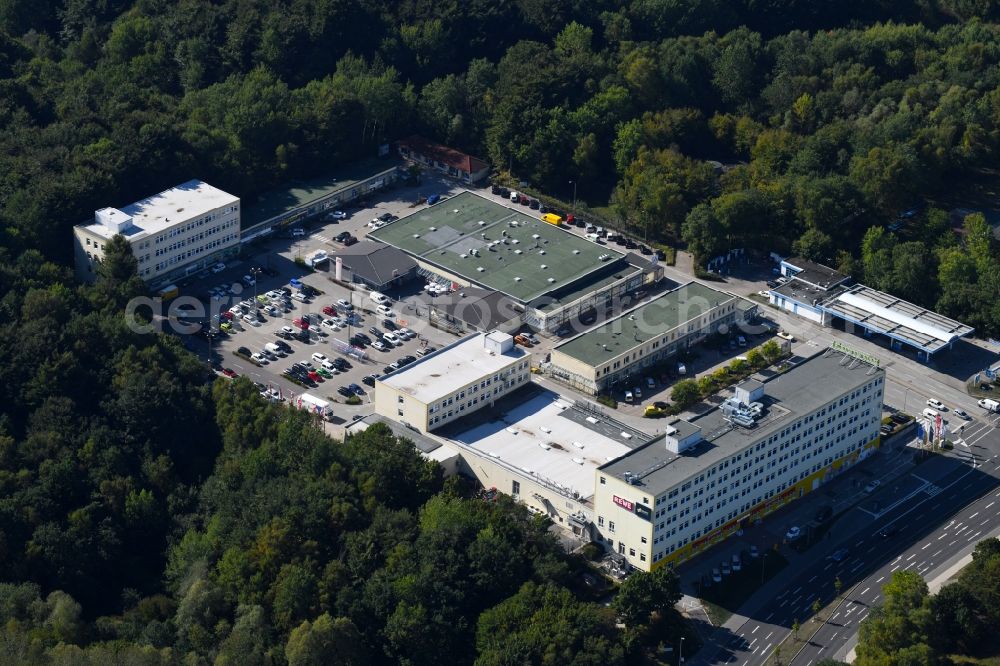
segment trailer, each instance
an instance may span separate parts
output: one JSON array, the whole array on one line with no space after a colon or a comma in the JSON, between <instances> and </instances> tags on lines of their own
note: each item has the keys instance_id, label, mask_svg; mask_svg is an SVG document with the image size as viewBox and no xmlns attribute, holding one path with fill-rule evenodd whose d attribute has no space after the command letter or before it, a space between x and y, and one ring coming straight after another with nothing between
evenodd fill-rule
<instances>
[{"instance_id":1,"label":"trailer","mask_svg":"<svg viewBox=\"0 0 1000 666\"><path fill-rule=\"evenodd\" d=\"M307 410L320 415L325 420L332 420L333 412L329 402L320 399L307 393L303 393L292 400L292 404L297 408Z\"/></svg>"}]
</instances>

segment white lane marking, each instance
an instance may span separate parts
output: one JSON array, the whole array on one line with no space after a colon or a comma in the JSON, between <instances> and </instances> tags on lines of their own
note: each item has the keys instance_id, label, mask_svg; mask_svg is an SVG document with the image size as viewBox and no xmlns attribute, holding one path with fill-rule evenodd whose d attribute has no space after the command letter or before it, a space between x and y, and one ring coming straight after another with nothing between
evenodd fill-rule
<instances>
[{"instance_id":1,"label":"white lane marking","mask_svg":"<svg viewBox=\"0 0 1000 666\"><path fill-rule=\"evenodd\" d=\"M835 639L837 636L839 632L840 631L836 632L835 632L831 638L831 640Z\"/></svg>"},{"instance_id":2,"label":"white lane marking","mask_svg":"<svg viewBox=\"0 0 1000 666\"><path fill-rule=\"evenodd\" d=\"M928 543L924 545L921 549L922 550L924 550L928 548L931 544L929 541Z\"/></svg>"},{"instance_id":3,"label":"white lane marking","mask_svg":"<svg viewBox=\"0 0 1000 666\"><path fill-rule=\"evenodd\" d=\"M779 605L779 607L783 607L788 604L788 600L783 600Z\"/></svg>"},{"instance_id":4,"label":"white lane marking","mask_svg":"<svg viewBox=\"0 0 1000 666\"><path fill-rule=\"evenodd\" d=\"M808 582L811 583L817 579L818 575L815 575L811 578L810 578Z\"/></svg>"},{"instance_id":5,"label":"white lane marking","mask_svg":"<svg viewBox=\"0 0 1000 666\"><path fill-rule=\"evenodd\" d=\"M761 654L762 657L765 658L769 651L771 646L770 642L762 651Z\"/></svg>"},{"instance_id":6,"label":"white lane marking","mask_svg":"<svg viewBox=\"0 0 1000 666\"><path fill-rule=\"evenodd\" d=\"M948 544L950 546L956 544L958 540L956 539L952 541Z\"/></svg>"},{"instance_id":7,"label":"white lane marking","mask_svg":"<svg viewBox=\"0 0 1000 666\"><path fill-rule=\"evenodd\" d=\"M864 562L859 562L857 565L850 570L852 573L856 571L864 566Z\"/></svg>"},{"instance_id":8,"label":"white lane marking","mask_svg":"<svg viewBox=\"0 0 1000 666\"><path fill-rule=\"evenodd\" d=\"M892 566L891 572L895 572L899 567L898 563L897 565Z\"/></svg>"},{"instance_id":9,"label":"white lane marking","mask_svg":"<svg viewBox=\"0 0 1000 666\"><path fill-rule=\"evenodd\" d=\"M845 615L849 615L858 607L854 606L850 606L846 611Z\"/></svg>"},{"instance_id":10,"label":"white lane marking","mask_svg":"<svg viewBox=\"0 0 1000 666\"><path fill-rule=\"evenodd\" d=\"M792 592L792 594L796 594L800 592L802 589L802 587L800 586L796 588Z\"/></svg>"},{"instance_id":11,"label":"white lane marking","mask_svg":"<svg viewBox=\"0 0 1000 666\"><path fill-rule=\"evenodd\" d=\"M836 619L840 614L838 611L833 617L832 615L831 621L836 620Z\"/></svg>"},{"instance_id":12,"label":"white lane marking","mask_svg":"<svg viewBox=\"0 0 1000 666\"><path fill-rule=\"evenodd\" d=\"M859 596L862 596L866 594L870 589L870 587L866 588L861 592Z\"/></svg>"},{"instance_id":13,"label":"white lane marking","mask_svg":"<svg viewBox=\"0 0 1000 666\"><path fill-rule=\"evenodd\" d=\"M744 666L748 666L749 660L747 660L741 665Z\"/></svg>"},{"instance_id":14,"label":"white lane marking","mask_svg":"<svg viewBox=\"0 0 1000 666\"><path fill-rule=\"evenodd\" d=\"M756 637L749 645L749 647L753 647L755 643L756 643L758 639Z\"/></svg>"},{"instance_id":15,"label":"white lane marking","mask_svg":"<svg viewBox=\"0 0 1000 666\"><path fill-rule=\"evenodd\" d=\"M774 614L772 611L765 619L765 621L769 621L773 616Z\"/></svg>"},{"instance_id":16,"label":"white lane marking","mask_svg":"<svg viewBox=\"0 0 1000 666\"><path fill-rule=\"evenodd\" d=\"M882 582L885 578L885 576L883 575L875 582L878 583Z\"/></svg>"},{"instance_id":17,"label":"white lane marking","mask_svg":"<svg viewBox=\"0 0 1000 666\"><path fill-rule=\"evenodd\" d=\"M903 570L907 570L912 566L915 564L913 562L909 562L903 569Z\"/></svg>"},{"instance_id":18,"label":"white lane marking","mask_svg":"<svg viewBox=\"0 0 1000 666\"><path fill-rule=\"evenodd\" d=\"M774 632L775 631L771 631L765 638L765 640L769 640L773 634Z\"/></svg>"},{"instance_id":19,"label":"white lane marking","mask_svg":"<svg viewBox=\"0 0 1000 666\"><path fill-rule=\"evenodd\" d=\"M753 630L751 633L752 634L756 633L756 632L760 627L760 625L757 625Z\"/></svg>"},{"instance_id":20,"label":"white lane marking","mask_svg":"<svg viewBox=\"0 0 1000 666\"><path fill-rule=\"evenodd\" d=\"M989 509L991 507L996 503L995 501L991 501L988 505L986 505L985 509Z\"/></svg>"},{"instance_id":21,"label":"white lane marking","mask_svg":"<svg viewBox=\"0 0 1000 666\"><path fill-rule=\"evenodd\" d=\"M912 553L907 559L908 562L916 557L916 553Z\"/></svg>"},{"instance_id":22,"label":"white lane marking","mask_svg":"<svg viewBox=\"0 0 1000 666\"><path fill-rule=\"evenodd\" d=\"M859 547L862 545L864 545L865 541L863 540L861 540L855 544L855 548Z\"/></svg>"},{"instance_id":23,"label":"white lane marking","mask_svg":"<svg viewBox=\"0 0 1000 666\"><path fill-rule=\"evenodd\" d=\"M946 537L947 535L946 533L942 533L938 538L938 540L940 540Z\"/></svg>"},{"instance_id":24,"label":"white lane marking","mask_svg":"<svg viewBox=\"0 0 1000 666\"><path fill-rule=\"evenodd\" d=\"M865 613L859 616L858 621L859 624L865 620L865 619L868 615L868 611L865 612Z\"/></svg>"},{"instance_id":25,"label":"white lane marking","mask_svg":"<svg viewBox=\"0 0 1000 666\"><path fill-rule=\"evenodd\" d=\"M824 571L830 569L830 568L832 565L832 563L827 563L825 567L824 566Z\"/></svg>"},{"instance_id":26,"label":"white lane marking","mask_svg":"<svg viewBox=\"0 0 1000 666\"><path fill-rule=\"evenodd\" d=\"M971 520L980 514L979 513L978 511L970 515L968 519Z\"/></svg>"},{"instance_id":27,"label":"white lane marking","mask_svg":"<svg viewBox=\"0 0 1000 666\"><path fill-rule=\"evenodd\" d=\"M980 524L981 527L991 521L990 520L989 518L988 518L986 519L984 519Z\"/></svg>"},{"instance_id":28,"label":"white lane marking","mask_svg":"<svg viewBox=\"0 0 1000 666\"><path fill-rule=\"evenodd\" d=\"M968 538L967 541L971 541L975 539L981 534L982 534L982 531L977 531L977 532Z\"/></svg>"},{"instance_id":29,"label":"white lane marking","mask_svg":"<svg viewBox=\"0 0 1000 666\"><path fill-rule=\"evenodd\" d=\"M936 551L931 557L933 558L940 554L942 551L943 553L943 549Z\"/></svg>"}]
</instances>

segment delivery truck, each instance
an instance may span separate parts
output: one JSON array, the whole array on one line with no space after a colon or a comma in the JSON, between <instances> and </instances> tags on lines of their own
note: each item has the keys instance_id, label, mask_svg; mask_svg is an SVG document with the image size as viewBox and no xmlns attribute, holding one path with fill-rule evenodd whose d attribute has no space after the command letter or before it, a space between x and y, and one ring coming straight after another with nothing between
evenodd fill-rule
<instances>
[{"instance_id":1,"label":"delivery truck","mask_svg":"<svg viewBox=\"0 0 1000 666\"><path fill-rule=\"evenodd\" d=\"M562 217L553 213L546 213L541 216L542 220L546 222L555 226L559 226L562 222Z\"/></svg>"},{"instance_id":2,"label":"delivery truck","mask_svg":"<svg viewBox=\"0 0 1000 666\"><path fill-rule=\"evenodd\" d=\"M326 420L331 420L333 416L333 411L329 402L320 399L307 393L303 393L296 398L292 400L292 404L298 408L310 411L319 415Z\"/></svg>"},{"instance_id":3,"label":"delivery truck","mask_svg":"<svg viewBox=\"0 0 1000 666\"><path fill-rule=\"evenodd\" d=\"M984 409L991 412L1000 412L1000 404L997 400L991 399L981 399L977 402L979 406Z\"/></svg>"}]
</instances>

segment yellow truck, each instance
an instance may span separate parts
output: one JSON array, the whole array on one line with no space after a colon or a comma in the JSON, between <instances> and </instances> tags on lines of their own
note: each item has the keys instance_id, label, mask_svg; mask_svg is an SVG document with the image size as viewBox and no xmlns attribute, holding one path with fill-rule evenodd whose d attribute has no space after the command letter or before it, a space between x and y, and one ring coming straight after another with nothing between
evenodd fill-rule
<instances>
[{"instance_id":1,"label":"yellow truck","mask_svg":"<svg viewBox=\"0 0 1000 666\"><path fill-rule=\"evenodd\" d=\"M541 216L542 220L546 222L555 226L559 226L562 222L563 218L558 215L551 213L546 213Z\"/></svg>"},{"instance_id":2,"label":"yellow truck","mask_svg":"<svg viewBox=\"0 0 1000 666\"><path fill-rule=\"evenodd\" d=\"M175 285L170 285L165 287L159 291L158 295L163 301L167 301L173 299L179 295L179 288Z\"/></svg>"}]
</instances>

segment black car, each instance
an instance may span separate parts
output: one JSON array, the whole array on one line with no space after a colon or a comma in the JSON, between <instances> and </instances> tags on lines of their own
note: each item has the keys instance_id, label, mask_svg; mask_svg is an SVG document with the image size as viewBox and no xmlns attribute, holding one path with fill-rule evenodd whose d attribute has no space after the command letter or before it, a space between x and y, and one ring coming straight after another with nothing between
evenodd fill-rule
<instances>
[{"instance_id":1,"label":"black car","mask_svg":"<svg viewBox=\"0 0 1000 666\"><path fill-rule=\"evenodd\" d=\"M408 363L411 363L417 360L416 359L413 355L404 355L404 356L400 358L400 360L404 360Z\"/></svg>"},{"instance_id":2,"label":"black car","mask_svg":"<svg viewBox=\"0 0 1000 666\"><path fill-rule=\"evenodd\" d=\"M388 365L383 368L383 374L388 374L398 369L391 366L392 365Z\"/></svg>"},{"instance_id":3,"label":"black car","mask_svg":"<svg viewBox=\"0 0 1000 666\"><path fill-rule=\"evenodd\" d=\"M501 193L501 187L497 185L492 185L491 188L491 193L495 195L497 195Z\"/></svg>"},{"instance_id":4,"label":"black car","mask_svg":"<svg viewBox=\"0 0 1000 666\"><path fill-rule=\"evenodd\" d=\"M304 283L300 288L300 292L307 297L313 297L319 295L319 291L313 287Z\"/></svg>"},{"instance_id":5,"label":"black car","mask_svg":"<svg viewBox=\"0 0 1000 666\"><path fill-rule=\"evenodd\" d=\"M772 280L768 280L766 283L767 287L774 289L778 287L779 285L780 284L776 281Z\"/></svg>"},{"instance_id":6,"label":"black car","mask_svg":"<svg viewBox=\"0 0 1000 666\"><path fill-rule=\"evenodd\" d=\"M363 342L367 344L371 344L372 341L370 337L363 333L359 332L355 334L355 337L363 341Z\"/></svg>"},{"instance_id":7,"label":"black car","mask_svg":"<svg viewBox=\"0 0 1000 666\"><path fill-rule=\"evenodd\" d=\"M883 528L878 532L878 536L882 538L889 538L893 536L898 533L898 529L895 525L891 525Z\"/></svg>"},{"instance_id":8,"label":"black car","mask_svg":"<svg viewBox=\"0 0 1000 666\"><path fill-rule=\"evenodd\" d=\"M331 362L335 368L342 372L344 372L353 367L352 365L344 359L339 357L337 357L331 360Z\"/></svg>"},{"instance_id":9,"label":"black car","mask_svg":"<svg viewBox=\"0 0 1000 666\"><path fill-rule=\"evenodd\" d=\"M349 342L350 344L356 347L365 348L366 344L364 340L360 339L357 335L350 337Z\"/></svg>"},{"instance_id":10,"label":"black car","mask_svg":"<svg viewBox=\"0 0 1000 666\"><path fill-rule=\"evenodd\" d=\"M358 242L357 240L358 239L353 236L349 236L343 240L342 243L346 246L350 246Z\"/></svg>"},{"instance_id":11,"label":"black car","mask_svg":"<svg viewBox=\"0 0 1000 666\"><path fill-rule=\"evenodd\" d=\"M541 205L539 209L540 214L545 214L550 212L551 208L550 207L545 205Z\"/></svg>"},{"instance_id":12,"label":"black car","mask_svg":"<svg viewBox=\"0 0 1000 666\"><path fill-rule=\"evenodd\" d=\"M540 206L540 202L536 199L532 199L529 203L530 208L536 210L538 210Z\"/></svg>"},{"instance_id":13,"label":"black car","mask_svg":"<svg viewBox=\"0 0 1000 666\"><path fill-rule=\"evenodd\" d=\"M398 329L397 324L393 320L386 318L388 319L384 319L382 323L384 328L389 331L393 331Z\"/></svg>"},{"instance_id":14,"label":"black car","mask_svg":"<svg viewBox=\"0 0 1000 666\"><path fill-rule=\"evenodd\" d=\"M503 187L501 187L499 192L501 196L505 198L509 198L510 194L510 192L509 188Z\"/></svg>"},{"instance_id":15,"label":"black car","mask_svg":"<svg viewBox=\"0 0 1000 666\"><path fill-rule=\"evenodd\" d=\"M584 219L580 218L574 218L573 223L576 227L583 228L587 227L587 223Z\"/></svg>"},{"instance_id":16,"label":"black car","mask_svg":"<svg viewBox=\"0 0 1000 666\"><path fill-rule=\"evenodd\" d=\"M374 387L377 377L374 375L367 375L362 378L362 383L369 386Z\"/></svg>"},{"instance_id":17,"label":"black car","mask_svg":"<svg viewBox=\"0 0 1000 666\"><path fill-rule=\"evenodd\" d=\"M344 231L335 236L334 240L338 242L342 242L347 238L351 236L350 232Z\"/></svg>"},{"instance_id":18,"label":"black car","mask_svg":"<svg viewBox=\"0 0 1000 666\"><path fill-rule=\"evenodd\" d=\"M280 349L284 351L289 352L292 350L291 346L286 342L282 340L277 340L274 344Z\"/></svg>"},{"instance_id":19,"label":"black car","mask_svg":"<svg viewBox=\"0 0 1000 666\"><path fill-rule=\"evenodd\" d=\"M279 290L287 296L290 297L292 292L290 288L286 287L280 287Z\"/></svg>"},{"instance_id":20,"label":"black car","mask_svg":"<svg viewBox=\"0 0 1000 666\"><path fill-rule=\"evenodd\" d=\"M639 249L642 255L648 255L652 254L652 249L647 246L643 244L639 244Z\"/></svg>"},{"instance_id":21,"label":"black car","mask_svg":"<svg viewBox=\"0 0 1000 666\"><path fill-rule=\"evenodd\" d=\"M250 356L252 353L250 349L244 346L240 346L237 350L238 353L246 356Z\"/></svg>"},{"instance_id":22,"label":"black car","mask_svg":"<svg viewBox=\"0 0 1000 666\"><path fill-rule=\"evenodd\" d=\"M637 247L637 243L634 241L630 239L626 239L624 244L626 248L630 249L634 249Z\"/></svg>"},{"instance_id":23,"label":"black car","mask_svg":"<svg viewBox=\"0 0 1000 666\"><path fill-rule=\"evenodd\" d=\"M413 362L413 361L406 358L407 357L402 357L396 361L399 367L403 367Z\"/></svg>"},{"instance_id":24,"label":"black car","mask_svg":"<svg viewBox=\"0 0 1000 666\"><path fill-rule=\"evenodd\" d=\"M346 386L341 386L337 388L337 392L341 395L345 397L351 397L355 395L355 394L351 389Z\"/></svg>"},{"instance_id":25,"label":"black car","mask_svg":"<svg viewBox=\"0 0 1000 666\"><path fill-rule=\"evenodd\" d=\"M659 261L665 261L666 259L666 252L661 249L656 249L654 253Z\"/></svg>"}]
</instances>

